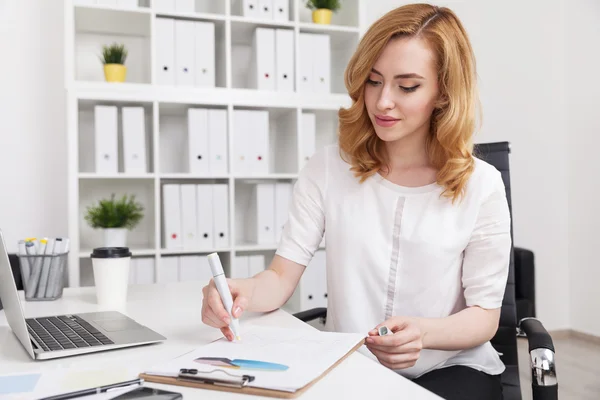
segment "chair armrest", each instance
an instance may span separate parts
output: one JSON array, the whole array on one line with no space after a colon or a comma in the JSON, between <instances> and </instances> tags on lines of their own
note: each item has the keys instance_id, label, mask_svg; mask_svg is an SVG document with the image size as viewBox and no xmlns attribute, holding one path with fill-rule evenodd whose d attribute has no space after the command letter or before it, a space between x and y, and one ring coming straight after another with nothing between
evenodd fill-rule
<instances>
[{"instance_id":1,"label":"chair armrest","mask_svg":"<svg viewBox=\"0 0 600 400\"><path fill-rule=\"evenodd\" d=\"M313 320L326 317L327 313L327 309L325 308L313 308L315 309L311 309L293 314L293 316L299 319L304 322L312 321Z\"/></svg>"},{"instance_id":2,"label":"chair armrest","mask_svg":"<svg viewBox=\"0 0 600 400\"><path fill-rule=\"evenodd\" d=\"M525 299L531 305L531 309L528 315L523 315L519 317L520 319L526 317L536 317L535 296L535 265L534 254L531 250L515 247L514 250L515 274L515 292L517 300Z\"/></svg>"},{"instance_id":3,"label":"chair armrest","mask_svg":"<svg viewBox=\"0 0 600 400\"><path fill-rule=\"evenodd\" d=\"M524 332L528 339L530 358L530 365L532 373L532 388L534 400L558 400L558 385L555 364L555 355L553 342L551 337L540 321L534 318L523 318L519 324L519 329Z\"/></svg>"}]
</instances>

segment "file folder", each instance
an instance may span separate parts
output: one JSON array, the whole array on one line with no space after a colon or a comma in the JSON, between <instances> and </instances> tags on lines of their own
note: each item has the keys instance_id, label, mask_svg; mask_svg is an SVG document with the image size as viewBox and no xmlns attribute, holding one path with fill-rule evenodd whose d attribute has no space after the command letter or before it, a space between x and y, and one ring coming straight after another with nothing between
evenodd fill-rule
<instances>
[{"instance_id":1,"label":"file folder","mask_svg":"<svg viewBox=\"0 0 600 400\"><path fill-rule=\"evenodd\" d=\"M295 76L294 71L294 55L295 51L294 42L294 34L293 30L275 29L276 47L275 53L276 57L276 87L277 91L288 92L294 92L294 87Z\"/></svg>"},{"instance_id":2,"label":"file folder","mask_svg":"<svg viewBox=\"0 0 600 400\"><path fill-rule=\"evenodd\" d=\"M276 242L279 242L283 233L284 226L287 221L292 194L292 184L285 182L277 182L275 185L275 230L276 228L275 236Z\"/></svg>"},{"instance_id":3,"label":"file folder","mask_svg":"<svg viewBox=\"0 0 600 400\"><path fill-rule=\"evenodd\" d=\"M313 113L302 113L301 128L301 152L300 159L303 166L310 160L316 149L316 115Z\"/></svg>"},{"instance_id":4,"label":"file folder","mask_svg":"<svg viewBox=\"0 0 600 400\"><path fill-rule=\"evenodd\" d=\"M165 248L168 249L180 249L183 247L181 221L180 189L178 184L165 184L163 187L163 232Z\"/></svg>"},{"instance_id":5,"label":"file folder","mask_svg":"<svg viewBox=\"0 0 600 400\"><path fill-rule=\"evenodd\" d=\"M147 172L145 129L145 119L143 107L122 107L122 128L123 140L124 162L124 171L127 173L133 173L142 174Z\"/></svg>"},{"instance_id":6,"label":"file folder","mask_svg":"<svg viewBox=\"0 0 600 400\"><path fill-rule=\"evenodd\" d=\"M192 184L184 184L180 186L181 204L181 212L183 249L194 249L197 245L198 240L197 211L196 185Z\"/></svg>"},{"instance_id":7,"label":"file folder","mask_svg":"<svg viewBox=\"0 0 600 400\"><path fill-rule=\"evenodd\" d=\"M273 20L273 0L258 0L259 10L260 18L262 19Z\"/></svg>"},{"instance_id":8,"label":"file folder","mask_svg":"<svg viewBox=\"0 0 600 400\"><path fill-rule=\"evenodd\" d=\"M246 110L233 110L233 129L234 133L233 137L234 153L233 168L235 173L240 174L244 174L248 173L250 168L251 154L249 147L251 144L251 131L256 128L252 126L253 122L251 118L252 111Z\"/></svg>"},{"instance_id":9,"label":"file folder","mask_svg":"<svg viewBox=\"0 0 600 400\"><path fill-rule=\"evenodd\" d=\"M258 6L258 0L234 0L232 8L233 12L245 17L250 18L259 18L260 14Z\"/></svg>"},{"instance_id":10,"label":"file folder","mask_svg":"<svg viewBox=\"0 0 600 400\"><path fill-rule=\"evenodd\" d=\"M214 246L216 249L220 249L229 247L230 240L229 239L229 201L228 184L212 184L213 204L213 228Z\"/></svg>"},{"instance_id":11,"label":"file folder","mask_svg":"<svg viewBox=\"0 0 600 400\"><path fill-rule=\"evenodd\" d=\"M156 63L157 67L156 74L157 83L161 85L175 85L175 22L173 19L161 18L156 18L155 36L156 48ZM155 7L164 10L163 6L169 6L165 3L172 3L172 0L161 0L157 5L155 0Z\"/></svg>"},{"instance_id":12,"label":"file folder","mask_svg":"<svg viewBox=\"0 0 600 400\"><path fill-rule=\"evenodd\" d=\"M155 283L154 258L152 257L141 257L136 259L136 283L140 285L152 284Z\"/></svg>"},{"instance_id":13,"label":"file folder","mask_svg":"<svg viewBox=\"0 0 600 400\"><path fill-rule=\"evenodd\" d=\"M179 256L167 256L165 257L161 257L160 262L160 270L158 282L162 284L174 283L179 281Z\"/></svg>"},{"instance_id":14,"label":"file folder","mask_svg":"<svg viewBox=\"0 0 600 400\"><path fill-rule=\"evenodd\" d=\"M274 211L275 207L275 187L273 183L256 183L252 189L248 210L246 217L246 240L252 243L263 244L273 244L276 242L275 237L275 215Z\"/></svg>"},{"instance_id":15,"label":"file folder","mask_svg":"<svg viewBox=\"0 0 600 400\"><path fill-rule=\"evenodd\" d=\"M209 157L208 110L201 108L190 108L188 111L188 147L189 173L196 175L208 175L210 162Z\"/></svg>"},{"instance_id":16,"label":"file folder","mask_svg":"<svg viewBox=\"0 0 600 400\"><path fill-rule=\"evenodd\" d=\"M195 0L174 0L175 2L175 9L177 12L184 13L194 13L195 11Z\"/></svg>"},{"instance_id":17,"label":"file folder","mask_svg":"<svg viewBox=\"0 0 600 400\"><path fill-rule=\"evenodd\" d=\"M230 274L230 279L245 279L249 277L249 256L243 255L245 256L235 256L235 261L232 266Z\"/></svg>"},{"instance_id":18,"label":"file folder","mask_svg":"<svg viewBox=\"0 0 600 400\"><path fill-rule=\"evenodd\" d=\"M215 25L211 22L195 22L195 85L198 87L215 87Z\"/></svg>"},{"instance_id":19,"label":"file folder","mask_svg":"<svg viewBox=\"0 0 600 400\"><path fill-rule=\"evenodd\" d=\"M95 142L95 172L98 174L113 174L118 172L118 111L116 106L95 106Z\"/></svg>"},{"instance_id":20,"label":"file folder","mask_svg":"<svg viewBox=\"0 0 600 400\"><path fill-rule=\"evenodd\" d=\"M330 67L331 61L330 36L325 34L312 34L313 50L313 90L317 93L330 93L331 69Z\"/></svg>"},{"instance_id":21,"label":"file folder","mask_svg":"<svg viewBox=\"0 0 600 400\"><path fill-rule=\"evenodd\" d=\"M312 38L311 34L305 33L299 33L299 44L298 42L299 50L299 61L298 59L299 69L298 92L305 93L313 92L313 58L316 56L313 47Z\"/></svg>"},{"instance_id":22,"label":"file folder","mask_svg":"<svg viewBox=\"0 0 600 400\"><path fill-rule=\"evenodd\" d=\"M202 265L200 256L180 256L179 259L179 281L183 282L192 281L198 281L202 279L202 274L201 267Z\"/></svg>"},{"instance_id":23,"label":"file folder","mask_svg":"<svg viewBox=\"0 0 600 400\"><path fill-rule=\"evenodd\" d=\"M250 143L246 143L250 152L250 158L248 170L251 174L258 175L268 175L270 168L270 154L269 131L269 111L254 110L250 112L251 122L249 126L251 130L251 134Z\"/></svg>"},{"instance_id":24,"label":"file folder","mask_svg":"<svg viewBox=\"0 0 600 400\"><path fill-rule=\"evenodd\" d=\"M302 311L318 307L327 307L327 302L326 275L325 252L321 250L314 252L313 258L307 267L301 278L299 287L300 295L300 309Z\"/></svg>"},{"instance_id":25,"label":"file folder","mask_svg":"<svg viewBox=\"0 0 600 400\"><path fill-rule=\"evenodd\" d=\"M277 21L290 21L289 14L289 0L273 0L273 19Z\"/></svg>"},{"instance_id":26,"label":"file folder","mask_svg":"<svg viewBox=\"0 0 600 400\"><path fill-rule=\"evenodd\" d=\"M276 89L275 76L275 30L271 28L263 28L259 27L255 29L252 44L252 56L249 80L251 88L262 90L269 90L273 91Z\"/></svg>"},{"instance_id":27,"label":"file folder","mask_svg":"<svg viewBox=\"0 0 600 400\"><path fill-rule=\"evenodd\" d=\"M214 233L213 217L214 209L212 184L198 184L196 188L197 192L196 207L197 205L197 227L198 237L197 246L199 250L212 250L214 247L213 231Z\"/></svg>"},{"instance_id":28,"label":"file folder","mask_svg":"<svg viewBox=\"0 0 600 400\"><path fill-rule=\"evenodd\" d=\"M175 23L175 71L175 81L177 86L194 86L195 82L195 22L184 20L176 20Z\"/></svg>"},{"instance_id":29,"label":"file folder","mask_svg":"<svg viewBox=\"0 0 600 400\"><path fill-rule=\"evenodd\" d=\"M265 259L264 255L258 254L248 256L248 277L253 277L259 273L265 270Z\"/></svg>"},{"instance_id":30,"label":"file folder","mask_svg":"<svg viewBox=\"0 0 600 400\"><path fill-rule=\"evenodd\" d=\"M227 111L220 109L210 109L208 112L209 158L209 170L212 175L225 175L228 171L228 157L227 124Z\"/></svg>"}]
</instances>

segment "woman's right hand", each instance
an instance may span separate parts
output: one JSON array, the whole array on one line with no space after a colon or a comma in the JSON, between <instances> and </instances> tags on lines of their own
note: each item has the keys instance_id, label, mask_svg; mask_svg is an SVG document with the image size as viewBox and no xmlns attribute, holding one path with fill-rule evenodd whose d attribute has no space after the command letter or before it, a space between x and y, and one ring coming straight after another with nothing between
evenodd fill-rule
<instances>
[{"instance_id":1,"label":"woman's right hand","mask_svg":"<svg viewBox=\"0 0 600 400\"><path fill-rule=\"evenodd\" d=\"M234 341L234 335L229 327L230 319L228 311L232 311L233 318L239 318L248 306L251 300L253 289L253 285L252 278L248 279L226 279L233 299L233 306L231 310L226 310L220 296L213 279L203 289L202 316L202 322L212 327L219 328L225 337L230 341Z\"/></svg>"}]
</instances>

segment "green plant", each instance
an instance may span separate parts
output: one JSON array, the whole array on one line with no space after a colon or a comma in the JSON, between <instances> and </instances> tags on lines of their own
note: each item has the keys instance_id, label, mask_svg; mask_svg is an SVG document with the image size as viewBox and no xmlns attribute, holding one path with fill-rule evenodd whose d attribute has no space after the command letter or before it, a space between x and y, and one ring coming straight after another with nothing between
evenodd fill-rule
<instances>
[{"instance_id":1,"label":"green plant","mask_svg":"<svg viewBox=\"0 0 600 400\"><path fill-rule=\"evenodd\" d=\"M341 8L341 0L307 0L306 7L312 10L323 9L328 9L335 12Z\"/></svg>"},{"instance_id":2,"label":"green plant","mask_svg":"<svg viewBox=\"0 0 600 400\"><path fill-rule=\"evenodd\" d=\"M112 194L110 199L101 199L97 205L88 207L85 219L92 228L122 228L133 229L143 217L143 208L141 204L135 201L135 196L129 196L125 195L119 200L115 200L115 194Z\"/></svg>"},{"instance_id":3,"label":"green plant","mask_svg":"<svg viewBox=\"0 0 600 400\"><path fill-rule=\"evenodd\" d=\"M128 54L128 52L124 44L113 43L109 46L103 44L102 50L102 54L101 61L105 64L120 64L124 65Z\"/></svg>"}]
</instances>

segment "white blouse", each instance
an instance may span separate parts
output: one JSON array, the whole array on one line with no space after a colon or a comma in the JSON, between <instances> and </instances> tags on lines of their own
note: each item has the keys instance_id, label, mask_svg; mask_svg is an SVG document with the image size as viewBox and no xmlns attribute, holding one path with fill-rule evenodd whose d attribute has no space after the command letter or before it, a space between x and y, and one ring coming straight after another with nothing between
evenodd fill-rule
<instances>
[{"instance_id":1,"label":"white blouse","mask_svg":"<svg viewBox=\"0 0 600 400\"><path fill-rule=\"evenodd\" d=\"M440 196L444 188L435 183L419 187L398 186L376 174L361 184L349 169L350 165L340 157L338 145L331 145L317 152L302 170L295 185L289 215L277 252L280 256L306 266L319 246L325 233L327 276L328 312L326 329L341 332L366 333L391 316L407 316L437 318L446 317L470 306L492 309L501 307L508 271L511 241L509 210L501 175L494 167L477 158L462 201L452 204L450 199ZM434 369L455 365L467 365L490 374L498 374L504 371L504 365L492 345L488 342L474 348L458 351L423 350L415 366L397 372L412 379ZM377 360L364 345L360 351Z\"/></svg>"}]
</instances>

